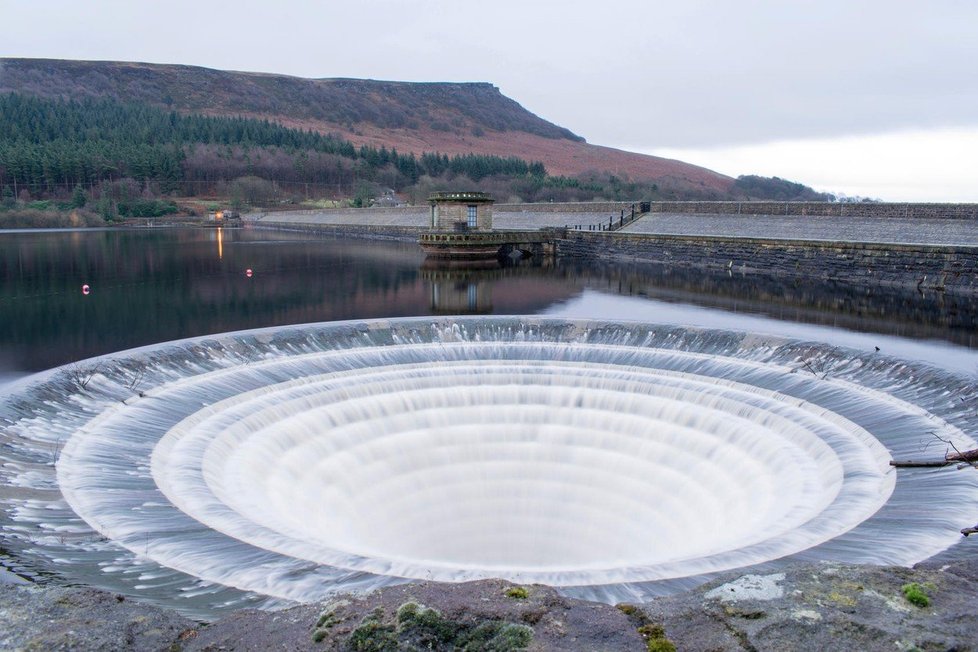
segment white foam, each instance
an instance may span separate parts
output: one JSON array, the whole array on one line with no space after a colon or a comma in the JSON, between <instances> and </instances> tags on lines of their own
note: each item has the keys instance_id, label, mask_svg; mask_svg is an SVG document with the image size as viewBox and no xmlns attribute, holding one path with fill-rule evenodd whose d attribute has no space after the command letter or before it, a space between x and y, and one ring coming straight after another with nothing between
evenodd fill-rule
<instances>
[{"instance_id":1,"label":"white foam","mask_svg":"<svg viewBox=\"0 0 978 652\"><path fill-rule=\"evenodd\" d=\"M38 458L62 442L56 482L70 509L52 502L19 508L20 519L78 524L78 516L111 545L130 550L144 592L173 584L170 568L207 582L287 599L312 600L336 591L379 586L407 578L455 581L492 577L570 587L600 600L642 595L656 583L791 557L910 564L945 549L961 537L948 524L978 506L978 483L961 473L948 482L924 473L899 475L887 464L892 455L919 450L921 433L934 432L967 448L974 419L954 392L970 385L933 370L780 339L717 331L511 318L479 318L322 325L203 338L120 355L102 365L99 381L77 395L58 394L56 373L28 390L47 396L9 428L19 445L36 446ZM49 465L23 465L7 483L44 487ZM127 389L128 365L145 365L143 397ZM125 575L127 562L115 557L106 567ZM84 558L75 548L58 559Z\"/></svg>"}]
</instances>

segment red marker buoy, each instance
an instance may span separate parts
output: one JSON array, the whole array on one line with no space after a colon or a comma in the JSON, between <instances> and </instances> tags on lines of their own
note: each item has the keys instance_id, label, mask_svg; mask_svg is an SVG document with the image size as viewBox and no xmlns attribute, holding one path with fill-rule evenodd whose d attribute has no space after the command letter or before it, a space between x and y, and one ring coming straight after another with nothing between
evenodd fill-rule
<instances>
[{"instance_id":1,"label":"red marker buoy","mask_svg":"<svg viewBox=\"0 0 978 652\"><path fill-rule=\"evenodd\" d=\"M251 268L247 268L245 273L246 277L251 278L253 275L253 271Z\"/></svg>"},{"instance_id":2,"label":"red marker buoy","mask_svg":"<svg viewBox=\"0 0 978 652\"><path fill-rule=\"evenodd\" d=\"M83 284L82 289L81 287L83 295L89 295L91 291L91 287L87 284Z\"/></svg>"}]
</instances>

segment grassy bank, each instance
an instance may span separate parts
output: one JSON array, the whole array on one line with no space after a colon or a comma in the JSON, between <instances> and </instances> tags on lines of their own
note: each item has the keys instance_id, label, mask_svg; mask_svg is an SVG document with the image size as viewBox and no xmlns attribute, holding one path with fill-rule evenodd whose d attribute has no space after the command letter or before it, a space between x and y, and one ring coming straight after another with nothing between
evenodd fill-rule
<instances>
[{"instance_id":1,"label":"grassy bank","mask_svg":"<svg viewBox=\"0 0 978 652\"><path fill-rule=\"evenodd\" d=\"M88 210L82 209L59 210L55 209L44 210L29 208L14 208L0 211L0 229L29 228L71 228L104 226L108 223L98 214Z\"/></svg>"},{"instance_id":2,"label":"grassy bank","mask_svg":"<svg viewBox=\"0 0 978 652\"><path fill-rule=\"evenodd\" d=\"M116 199L106 195L94 202L79 188L68 201L61 201L53 199L33 200L15 200L6 193L0 205L0 228L71 228L104 226L118 223L131 218L154 218L177 214L181 211L174 201L166 199L124 197Z\"/></svg>"}]
</instances>

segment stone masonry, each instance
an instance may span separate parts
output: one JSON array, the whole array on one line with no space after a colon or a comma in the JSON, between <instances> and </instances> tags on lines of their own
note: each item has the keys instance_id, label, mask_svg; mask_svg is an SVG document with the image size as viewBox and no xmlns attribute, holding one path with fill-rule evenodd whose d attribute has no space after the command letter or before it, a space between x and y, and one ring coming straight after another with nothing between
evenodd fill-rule
<instances>
[{"instance_id":1,"label":"stone masonry","mask_svg":"<svg viewBox=\"0 0 978 652\"><path fill-rule=\"evenodd\" d=\"M693 267L751 274L840 281L863 285L913 287L951 292L978 293L978 246L946 246L786 240L768 240L752 238L729 238L683 235L677 236L612 232L585 232L570 231L557 244L558 255L583 260L606 260L666 264L676 267Z\"/></svg>"}]
</instances>

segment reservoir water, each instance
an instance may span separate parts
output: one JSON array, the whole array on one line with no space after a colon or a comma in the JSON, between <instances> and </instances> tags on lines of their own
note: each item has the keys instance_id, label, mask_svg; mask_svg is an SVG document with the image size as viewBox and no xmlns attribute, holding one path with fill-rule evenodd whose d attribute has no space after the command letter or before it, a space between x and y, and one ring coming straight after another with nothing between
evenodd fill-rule
<instances>
[{"instance_id":1,"label":"reservoir water","mask_svg":"<svg viewBox=\"0 0 978 652\"><path fill-rule=\"evenodd\" d=\"M33 578L89 584L167 604L204 617L225 609L321 598L333 592L422 579L453 581L487 577L552 584L571 594L604 601L639 600L689 585L724 570L806 559L907 564L968 550L956 529L973 524L978 505L978 474L943 470L893 471L889 459L943 453L938 437L960 448L977 445L975 306L966 298L655 267L548 264L474 269L431 269L414 244L320 239L303 234L247 230L145 230L0 233L0 382L7 381L0 399L4 565Z\"/></svg>"},{"instance_id":2,"label":"reservoir water","mask_svg":"<svg viewBox=\"0 0 978 652\"><path fill-rule=\"evenodd\" d=\"M812 282L772 281L730 273L705 273L677 268L656 269L633 266L529 266L495 270L425 270L419 247L410 243L325 239L307 234L270 231L169 229L0 232L0 377L33 372L93 356L179 338L251 328L335 320L444 314L543 314L646 320L661 315L676 323L782 331L790 324L826 325L838 333L870 333L862 347L879 345L876 335L898 336L909 342L959 345L965 350L978 349L978 300L931 293L904 292Z\"/></svg>"}]
</instances>

